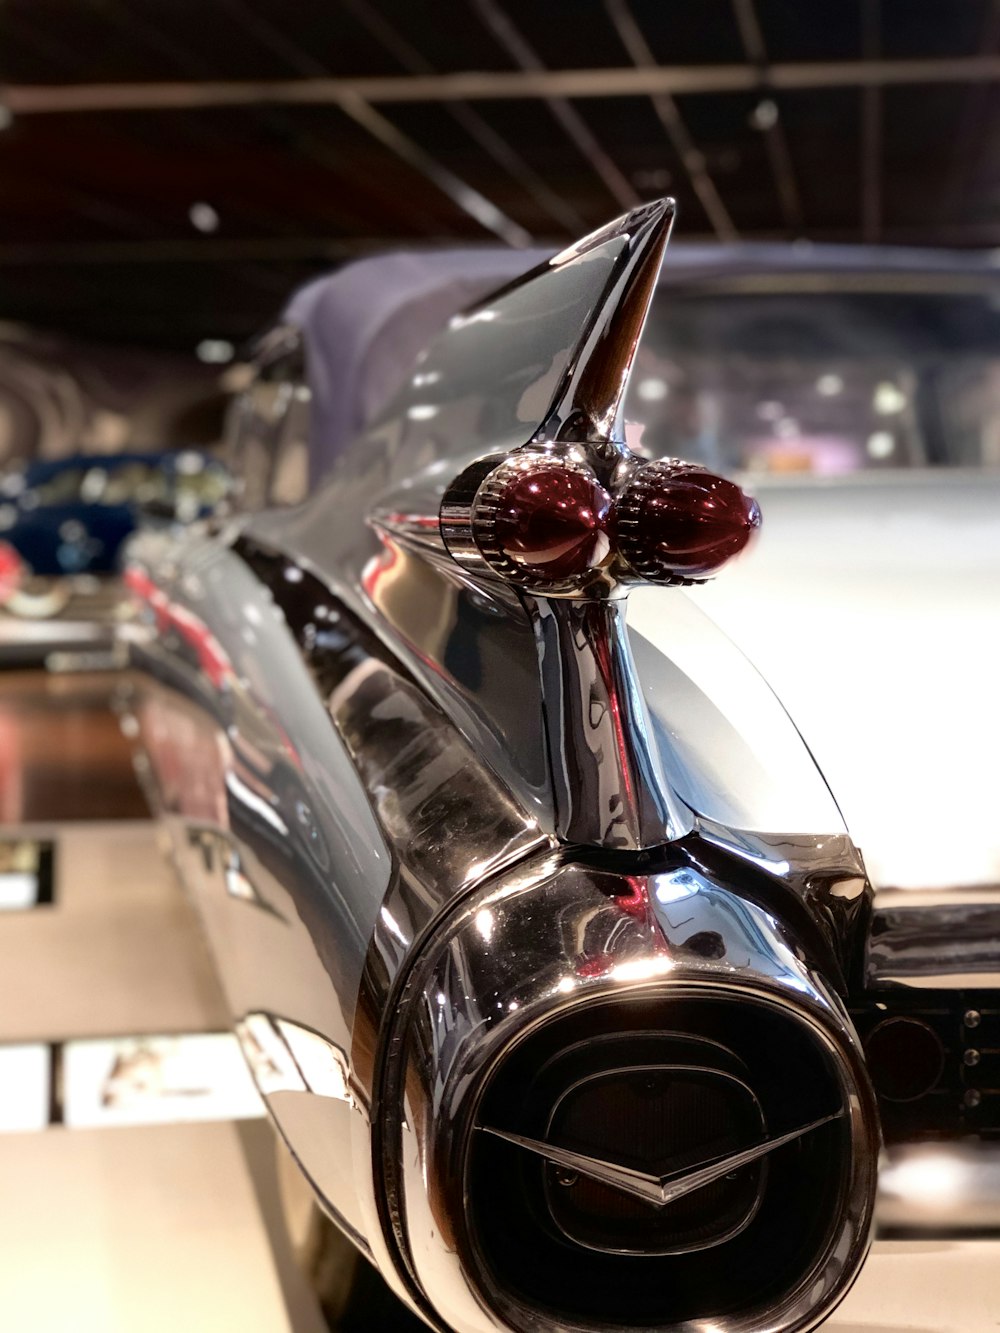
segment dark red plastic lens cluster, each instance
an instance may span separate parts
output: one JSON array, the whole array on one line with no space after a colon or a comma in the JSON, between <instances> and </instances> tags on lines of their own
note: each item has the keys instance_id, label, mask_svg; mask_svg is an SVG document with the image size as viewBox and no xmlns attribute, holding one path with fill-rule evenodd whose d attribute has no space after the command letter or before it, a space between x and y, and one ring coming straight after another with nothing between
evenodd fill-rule
<instances>
[{"instance_id":1,"label":"dark red plastic lens cluster","mask_svg":"<svg viewBox=\"0 0 1000 1333\"><path fill-rule=\"evenodd\" d=\"M638 577L658 582L680 582L708 577L744 548L761 522L758 504L735 484L697 467L671 462L644 463L636 469L615 501L591 472L553 460L541 460L537 466L520 468L488 501L493 530L489 545L503 563L524 581L542 585L575 581L606 562L615 551Z\"/></svg>"},{"instance_id":2,"label":"dark red plastic lens cluster","mask_svg":"<svg viewBox=\"0 0 1000 1333\"><path fill-rule=\"evenodd\" d=\"M495 541L501 553L526 573L554 582L581 575L602 562L611 548L608 531L612 497L595 479L582 472L550 463L518 474L501 492L495 515Z\"/></svg>"},{"instance_id":3,"label":"dark red plastic lens cluster","mask_svg":"<svg viewBox=\"0 0 1000 1333\"><path fill-rule=\"evenodd\" d=\"M700 468L664 462L644 464L631 479L617 502L615 513L616 539L622 555L635 571L648 580L699 579L711 575L744 549L762 521L758 503L732 482Z\"/></svg>"}]
</instances>

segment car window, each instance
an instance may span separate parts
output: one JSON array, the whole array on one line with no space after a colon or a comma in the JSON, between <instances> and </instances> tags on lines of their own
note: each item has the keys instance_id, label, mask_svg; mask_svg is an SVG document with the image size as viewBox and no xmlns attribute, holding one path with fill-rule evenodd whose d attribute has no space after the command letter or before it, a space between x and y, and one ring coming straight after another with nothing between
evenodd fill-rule
<instances>
[{"instance_id":1,"label":"car window","mask_svg":"<svg viewBox=\"0 0 1000 1333\"><path fill-rule=\"evenodd\" d=\"M685 456L720 470L824 475L933 465L1000 466L1000 308L995 297L960 293L854 292L741 294L676 292L660 288L630 385L626 406L630 443L653 456Z\"/></svg>"},{"instance_id":2,"label":"car window","mask_svg":"<svg viewBox=\"0 0 1000 1333\"><path fill-rule=\"evenodd\" d=\"M80 497L81 488L84 478L84 469L75 467L58 470L38 485L29 487L35 506L57 505L77 502Z\"/></svg>"},{"instance_id":3,"label":"car window","mask_svg":"<svg viewBox=\"0 0 1000 1333\"><path fill-rule=\"evenodd\" d=\"M109 469L103 491L95 497L96 502L111 506L148 502L162 498L166 490L166 481L159 467L135 460ZM84 491L86 495L87 485L85 481Z\"/></svg>"},{"instance_id":4,"label":"car window","mask_svg":"<svg viewBox=\"0 0 1000 1333\"><path fill-rule=\"evenodd\" d=\"M239 507L250 511L299 503L308 493L308 457L309 390L305 382L304 355L300 332L285 325L271 332L259 349L253 382L234 400L227 417L223 455L239 487Z\"/></svg>"}]
</instances>

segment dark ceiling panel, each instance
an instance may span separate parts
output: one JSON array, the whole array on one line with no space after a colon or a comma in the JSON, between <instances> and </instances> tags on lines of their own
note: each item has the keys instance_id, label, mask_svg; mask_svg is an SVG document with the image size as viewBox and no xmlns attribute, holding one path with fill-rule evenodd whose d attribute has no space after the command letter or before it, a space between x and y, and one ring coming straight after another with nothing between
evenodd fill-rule
<instances>
[{"instance_id":1,"label":"dark ceiling panel","mask_svg":"<svg viewBox=\"0 0 1000 1333\"><path fill-rule=\"evenodd\" d=\"M629 62L609 20L602 0L576 0L570 5L539 4L535 5L512 4L507 0L498 0L503 12L512 20L546 67L551 69L617 67Z\"/></svg>"},{"instance_id":2,"label":"dark ceiling panel","mask_svg":"<svg viewBox=\"0 0 1000 1333\"><path fill-rule=\"evenodd\" d=\"M8 0L0 9L0 79L12 82L47 82L63 78L67 66L75 70L73 78L95 81L149 81L175 78L181 70L224 79L262 79L286 77L293 72L276 44L270 47L253 30L254 15L286 35L330 75L392 75L399 67L341 4L316 4L311 0L179 0L15 0ZM15 54L3 39L8 34L30 51L38 46L32 66L12 65ZM251 14L250 26L240 20L241 9Z\"/></svg>"},{"instance_id":3,"label":"dark ceiling panel","mask_svg":"<svg viewBox=\"0 0 1000 1333\"><path fill-rule=\"evenodd\" d=\"M690 185L690 180L648 98L623 98L610 100L582 100L575 104L601 143L614 152L615 161L641 198L655 198L669 193L676 197L680 206L679 217L685 230L691 234L710 231L708 220Z\"/></svg>"},{"instance_id":4,"label":"dark ceiling panel","mask_svg":"<svg viewBox=\"0 0 1000 1333\"><path fill-rule=\"evenodd\" d=\"M763 134L751 126L752 114L760 99L757 94L739 93L700 97L692 96L678 99L679 108L693 140L705 155L707 167L740 234L781 232L779 202ZM683 214L679 224L686 225Z\"/></svg>"},{"instance_id":5,"label":"dark ceiling panel","mask_svg":"<svg viewBox=\"0 0 1000 1333\"><path fill-rule=\"evenodd\" d=\"M967 88L947 85L933 88L891 88L883 92L883 120L884 128L881 162L884 184L884 223L887 230L913 228L940 223L946 226L960 220L951 214L948 187L956 132L961 121L963 104L970 92ZM1000 211L994 198L991 211L994 218L1000 220ZM986 198L982 188L976 196Z\"/></svg>"},{"instance_id":6,"label":"dark ceiling panel","mask_svg":"<svg viewBox=\"0 0 1000 1333\"><path fill-rule=\"evenodd\" d=\"M775 62L858 59L861 54L861 0L753 0L769 60Z\"/></svg>"},{"instance_id":7,"label":"dark ceiling panel","mask_svg":"<svg viewBox=\"0 0 1000 1333\"><path fill-rule=\"evenodd\" d=\"M976 89L964 89L956 93L962 109L954 145L946 158L947 184L943 193L942 206L949 223L960 225L964 222L990 225L991 231L980 236L970 235L967 244L1000 244L1000 88L987 86Z\"/></svg>"},{"instance_id":8,"label":"dark ceiling panel","mask_svg":"<svg viewBox=\"0 0 1000 1333\"><path fill-rule=\"evenodd\" d=\"M404 133L422 145L432 145L435 155L463 180L487 198L517 223L535 235L557 234L559 228L541 201L509 172L504 170L470 135L445 107L434 103L407 103L383 107L383 114ZM481 230L470 222L462 223L462 229L476 238L482 238ZM524 146L510 141L523 161L532 155L524 151ZM478 114L493 128L494 118L485 115L483 107L477 107Z\"/></svg>"},{"instance_id":9,"label":"dark ceiling panel","mask_svg":"<svg viewBox=\"0 0 1000 1333\"><path fill-rule=\"evenodd\" d=\"M26 265L0 269L4 320L34 324L101 341L166 346L191 351L202 338L228 338L238 343L251 338L280 312L287 296L300 284L330 266L318 261L314 264L285 265L261 271L247 265L192 266L161 263L154 270L148 265ZM39 318L43 309L49 318Z\"/></svg>"},{"instance_id":10,"label":"dark ceiling panel","mask_svg":"<svg viewBox=\"0 0 1000 1333\"><path fill-rule=\"evenodd\" d=\"M85 56L90 77L101 78L107 66L104 62L106 40L103 19L86 4L76 4L71 0L51 0L43 5L29 0L9 0L0 7L0 82L50 83L80 76L81 59Z\"/></svg>"},{"instance_id":11,"label":"dark ceiling panel","mask_svg":"<svg viewBox=\"0 0 1000 1333\"><path fill-rule=\"evenodd\" d=\"M759 88L736 92L676 95L675 104L690 143L687 167L649 96L590 98L570 104L584 132L574 138L541 95L455 106L409 100L379 106L367 130L335 105L235 106L223 110L24 115L6 130L0 113L0 316L185 347L202 335L241 337L272 315L286 289L343 257L381 245L496 241L459 201L462 183L500 209L517 240L524 232L553 241L600 224L621 210L622 191L643 199L671 190L681 203L677 237L707 236L710 228L691 181L703 164L740 236L861 239L863 217L880 239L997 244L1000 233L1000 90L995 84L902 85L864 94L859 87L767 92L765 67ZM434 7L396 0L0 0L0 84L192 82L511 71L516 62L470 0ZM669 66L747 65L736 3L754 15L770 62L856 61L869 56L930 59L1000 52L1000 8L991 0L672 0L627 0L628 9L654 59ZM633 68L603 0L574 0L573 5L494 0L546 68ZM218 228L204 236L192 226L188 210L201 200L217 211ZM876 38L862 43L863 14L877 16ZM406 136L393 150L378 124Z\"/></svg>"},{"instance_id":12,"label":"dark ceiling panel","mask_svg":"<svg viewBox=\"0 0 1000 1333\"><path fill-rule=\"evenodd\" d=\"M508 70L512 67L509 57L485 29L464 0L449 0L446 6L437 7L408 0L369 0L370 5L381 13L408 42L417 49L437 72L444 73L468 70Z\"/></svg>"},{"instance_id":13,"label":"dark ceiling panel","mask_svg":"<svg viewBox=\"0 0 1000 1333\"><path fill-rule=\"evenodd\" d=\"M856 89L785 92L777 100L802 201L804 237L815 233L822 238L846 239L859 236L861 213L861 180L859 158L861 123L860 97Z\"/></svg>"},{"instance_id":14,"label":"dark ceiling panel","mask_svg":"<svg viewBox=\"0 0 1000 1333\"><path fill-rule=\"evenodd\" d=\"M733 13L732 0L704 0L700 3L664 5L661 0L629 0L632 13L654 55L660 63L667 65L743 63L743 51Z\"/></svg>"},{"instance_id":15,"label":"dark ceiling panel","mask_svg":"<svg viewBox=\"0 0 1000 1333\"><path fill-rule=\"evenodd\" d=\"M284 77L307 70L298 68L295 52L316 67L311 73L342 77L361 75L392 75L399 72L399 65L357 20L346 3L317 3L313 0L204 0L205 4L214 7L223 26L223 34L239 32L254 51L254 72L233 77ZM159 9L158 0L151 1Z\"/></svg>"},{"instance_id":16,"label":"dark ceiling panel","mask_svg":"<svg viewBox=\"0 0 1000 1333\"><path fill-rule=\"evenodd\" d=\"M979 52L980 37L991 9L995 7L992 0L963 0L943 6L939 0L881 0L881 55L899 59L974 55Z\"/></svg>"},{"instance_id":17,"label":"dark ceiling panel","mask_svg":"<svg viewBox=\"0 0 1000 1333\"><path fill-rule=\"evenodd\" d=\"M576 209L586 226L597 226L620 211L596 174L558 124L545 104L537 100L504 100L477 104L477 108L496 132L503 136L558 195ZM553 234L552 222L546 222L543 234Z\"/></svg>"},{"instance_id":18,"label":"dark ceiling panel","mask_svg":"<svg viewBox=\"0 0 1000 1333\"><path fill-rule=\"evenodd\" d=\"M573 68L619 67L630 62L609 18L604 0L574 0L572 6L505 4L505 9L548 67L556 69ZM739 63L743 56L730 0L706 0L700 4L664 4L662 0L629 0L629 9L658 61L666 65Z\"/></svg>"},{"instance_id":19,"label":"dark ceiling panel","mask_svg":"<svg viewBox=\"0 0 1000 1333\"><path fill-rule=\"evenodd\" d=\"M470 235L477 240L484 239L484 231L456 207L437 187L333 107L296 108L289 116L303 136L318 161L327 153L336 161L339 180L326 182L323 189L339 191L338 197L367 219L367 228L376 234L424 237ZM322 204L321 194L316 202Z\"/></svg>"}]
</instances>

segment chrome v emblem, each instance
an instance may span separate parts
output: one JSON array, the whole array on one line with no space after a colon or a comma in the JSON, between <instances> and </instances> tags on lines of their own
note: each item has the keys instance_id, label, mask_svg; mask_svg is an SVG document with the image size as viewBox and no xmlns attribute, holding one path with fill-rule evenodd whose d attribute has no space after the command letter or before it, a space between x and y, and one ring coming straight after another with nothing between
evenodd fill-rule
<instances>
[{"instance_id":1,"label":"chrome v emblem","mask_svg":"<svg viewBox=\"0 0 1000 1333\"><path fill-rule=\"evenodd\" d=\"M791 1142L840 1117L841 1111L808 1123L784 1134L765 1139L747 1148L709 1159L699 1165L659 1176L562 1148L555 1145L485 1126L480 1127L486 1132L519 1146L544 1158L554 1164L565 1167L589 1178L662 1208L742 1167L758 1160L780 1147Z\"/></svg>"}]
</instances>

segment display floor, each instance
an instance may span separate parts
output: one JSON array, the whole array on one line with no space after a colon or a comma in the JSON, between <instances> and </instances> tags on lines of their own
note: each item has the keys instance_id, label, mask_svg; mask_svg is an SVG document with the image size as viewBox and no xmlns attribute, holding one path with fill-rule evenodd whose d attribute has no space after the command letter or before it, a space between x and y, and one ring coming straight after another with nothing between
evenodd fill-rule
<instances>
[{"instance_id":1,"label":"display floor","mask_svg":"<svg viewBox=\"0 0 1000 1333\"><path fill-rule=\"evenodd\" d=\"M228 1028L227 1014L196 919L160 846L109 706L112 678L0 673L0 839L9 854L0 879L0 1327L26 1333L224 1333L319 1333L320 1319L284 1252L269 1175L271 1133ZM46 882L36 902L37 857L31 847L42 848Z\"/></svg>"},{"instance_id":2,"label":"display floor","mask_svg":"<svg viewBox=\"0 0 1000 1333\"><path fill-rule=\"evenodd\" d=\"M109 706L111 678L48 677L0 674L0 1203L0 1328L27 1333L320 1333L320 1318L289 1257L278 1213L268 1124L228 1030L228 1017L196 919L166 857L134 781ZM833 1333L986 1333L1000 1326L1000 1241L880 1243L855 1289L827 1326Z\"/></svg>"}]
</instances>

